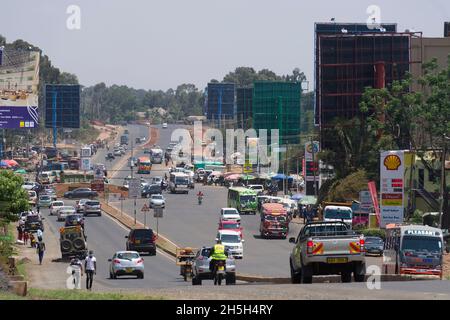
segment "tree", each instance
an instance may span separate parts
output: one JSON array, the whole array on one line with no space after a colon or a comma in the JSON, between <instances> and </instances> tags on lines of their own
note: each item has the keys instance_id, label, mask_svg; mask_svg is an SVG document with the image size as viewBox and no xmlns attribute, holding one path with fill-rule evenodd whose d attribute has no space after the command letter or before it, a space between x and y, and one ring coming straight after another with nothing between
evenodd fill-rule
<instances>
[{"instance_id":1,"label":"tree","mask_svg":"<svg viewBox=\"0 0 450 320\"><path fill-rule=\"evenodd\" d=\"M27 191L22 188L23 180L21 177L8 170L0 170L0 223L5 224L18 220L18 213L29 210L28 196Z\"/></svg>"},{"instance_id":2,"label":"tree","mask_svg":"<svg viewBox=\"0 0 450 320\"><path fill-rule=\"evenodd\" d=\"M300 69L299 68L295 68L292 73L292 75L287 75L283 77L285 81L292 82L301 82L306 81L306 77L304 73L300 71Z\"/></svg>"}]
</instances>

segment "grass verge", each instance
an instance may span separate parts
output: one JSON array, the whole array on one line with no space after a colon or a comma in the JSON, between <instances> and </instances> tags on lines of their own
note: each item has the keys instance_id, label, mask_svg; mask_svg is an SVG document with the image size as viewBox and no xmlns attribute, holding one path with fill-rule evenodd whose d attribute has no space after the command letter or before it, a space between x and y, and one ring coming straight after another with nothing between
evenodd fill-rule
<instances>
[{"instance_id":1,"label":"grass verge","mask_svg":"<svg viewBox=\"0 0 450 320\"><path fill-rule=\"evenodd\" d=\"M27 299L36 300L165 300L165 298L161 296L154 296L143 294L139 294L111 292L92 292L81 290L47 290L31 288L28 291Z\"/></svg>"}]
</instances>

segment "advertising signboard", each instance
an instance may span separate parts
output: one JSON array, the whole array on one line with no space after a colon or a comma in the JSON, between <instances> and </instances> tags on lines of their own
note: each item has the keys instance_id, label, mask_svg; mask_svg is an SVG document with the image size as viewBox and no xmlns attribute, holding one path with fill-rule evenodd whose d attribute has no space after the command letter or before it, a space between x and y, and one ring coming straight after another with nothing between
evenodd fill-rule
<instances>
[{"instance_id":1,"label":"advertising signboard","mask_svg":"<svg viewBox=\"0 0 450 320\"><path fill-rule=\"evenodd\" d=\"M81 161L81 170L84 171L90 171L91 169L91 159L89 158L82 158Z\"/></svg>"},{"instance_id":2,"label":"advertising signboard","mask_svg":"<svg viewBox=\"0 0 450 320\"><path fill-rule=\"evenodd\" d=\"M320 146L318 141L313 141L312 143L310 142L305 143L305 160L308 161L313 161L313 152L315 158L317 154L320 150ZM314 150L313 148L314 146Z\"/></svg>"},{"instance_id":3,"label":"advertising signboard","mask_svg":"<svg viewBox=\"0 0 450 320\"><path fill-rule=\"evenodd\" d=\"M29 51L17 51L4 49L2 55L2 62L0 65L0 128L29 129L36 128L39 122L38 109L38 98L39 94L38 90L39 82L39 64L40 56L39 52Z\"/></svg>"},{"instance_id":4,"label":"advertising signboard","mask_svg":"<svg viewBox=\"0 0 450 320\"><path fill-rule=\"evenodd\" d=\"M404 160L404 151L388 151L380 153L380 219L380 227L384 227L388 224L393 223L402 223L404 218L404 173L405 169Z\"/></svg>"},{"instance_id":5,"label":"advertising signboard","mask_svg":"<svg viewBox=\"0 0 450 320\"><path fill-rule=\"evenodd\" d=\"M48 84L45 88L45 128L51 128L55 127L58 128L80 128L80 85L70 85ZM52 109L55 105L55 110ZM55 115L57 119L54 119Z\"/></svg>"},{"instance_id":6,"label":"advertising signboard","mask_svg":"<svg viewBox=\"0 0 450 320\"><path fill-rule=\"evenodd\" d=\"M129 198L136 198L140 196L141 194L141 183L139 179L135 178L134 178L129 181Z\"/></svg>"},{"instance_id":7,"label":"advertising signboard","mask_svg":"<svg viewBox=\"0 0 450 320\"><path fill-rule=\"evenodd\" d=\"M371 209L373 206L372 200L371 196L370 191L364 190L366 191L360 191L359 197L360 205L360 209L367 210Z\"/></svg>"}]
</instances>

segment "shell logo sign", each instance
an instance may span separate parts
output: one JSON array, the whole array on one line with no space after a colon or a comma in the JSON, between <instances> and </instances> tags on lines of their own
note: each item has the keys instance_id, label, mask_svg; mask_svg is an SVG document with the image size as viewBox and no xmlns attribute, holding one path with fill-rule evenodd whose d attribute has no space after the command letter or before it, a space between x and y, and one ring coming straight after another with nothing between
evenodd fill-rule
<instances>
[{"instance_id":1,"label":"shell logo sign","mask_svg":"<svg viewBox=\"0 0 450 320\"><path fill-rule=\"evenodd\" d=\"M383 163L387 170L398 170L402 163L400 157L397 155L390 155L386 156Z\"/></svg>"}]
</instances>

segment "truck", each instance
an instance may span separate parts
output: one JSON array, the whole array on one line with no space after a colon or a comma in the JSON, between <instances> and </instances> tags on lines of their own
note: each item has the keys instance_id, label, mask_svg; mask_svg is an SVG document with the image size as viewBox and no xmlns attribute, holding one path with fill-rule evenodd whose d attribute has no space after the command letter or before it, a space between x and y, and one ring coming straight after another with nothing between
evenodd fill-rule
<instances>
[{"instance_id":1,"label":"truck","mask_svg":"<svg viewBox=\"0 0 450 320\"><path fill-rule=\"evenodd\" d=\"M163 150L159 148L153 148L149 150L151 151L150 152L151 162L155 164L161 164L163 160Z\"/></svg>"},{"instance_id":2,"label":"truck","mask_svg":"<svg viewBox=\"0 0 450 320\"><path fill-rule=\"evenodd\" d=\"M60 227L60 246L62 259L67 259L73 257L77 257L83 259L87 256L88 250L86 239L87 240L85 235L84 230L81 226L77 225L77 226Z\"/></svg>"},{"instance_id":3,"label":"truck","mask_svg":"<svg viewBox=\"0 0 450 320\"><path fill-rule=\"evenodd\" d=\"M287 211L285 209L282 204L276 203L266 203L262 205L261 215L260 230L260 235L262 238L275 237L280 237L286 239L287 235L289 231L289 223Z\"/></svg>"},{"instance_id":4,"label":"truck","mask_svg":"<svg viewBox=\"0 0 450 320\"><path fill-rule=\"evenodd\" d=\"M346 223L337 221L333 222L320 222L311 222L306 224L301 230L297 238L290 238L289 242L295 244L289 259L290 265L291 283L312 283L313 276L320 275L341 275L341 282L351 282L353 273L355 282L363 282L365 279L366 268L364 244L365 240L363 235L358 235L350 229Z\"/></svg>"},{"instance_id":5,"label":"truck","mask_svg":"<svg viewBox=\"0 0 450 320\"><path fill-rule=\"evenodd\" d=\"M122 135L120 138L120 144L123 145L128 145L128 142L129 140L127 135Z\"/></svg>"}]
</instances>

